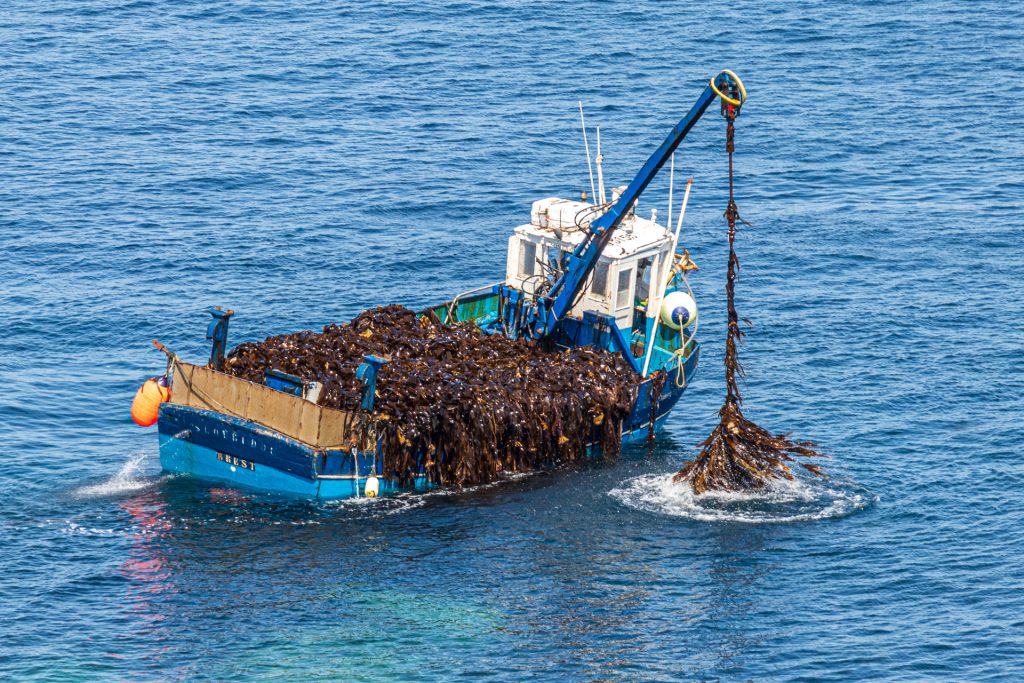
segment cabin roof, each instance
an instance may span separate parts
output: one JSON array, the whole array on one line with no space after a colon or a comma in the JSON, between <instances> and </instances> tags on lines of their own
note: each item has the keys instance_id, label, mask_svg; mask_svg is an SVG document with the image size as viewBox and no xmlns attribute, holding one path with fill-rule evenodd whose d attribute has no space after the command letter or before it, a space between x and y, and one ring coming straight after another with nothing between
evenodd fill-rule
<instances>
[{"instance_id":1,"label":"cabin roof","mask_svg":"<svg viewBox=\"0 0 1024 683\"><path fill-rule=\"evenodd\" d=\"M603 252L603 256L609 259L616 259L662 249L673 237L667 228L650 220L632 214L625 217ZM572 222L554 217L547 220L547 227L542 227L535 211L533 222L515 227L515 233L521 237L541 238L545 241L559 242L575 247L583 240L585 233ZM578 202L560 200L556 203L567 205L573 213L580 207L591 206Z\"/></svg>"}]
</instances>

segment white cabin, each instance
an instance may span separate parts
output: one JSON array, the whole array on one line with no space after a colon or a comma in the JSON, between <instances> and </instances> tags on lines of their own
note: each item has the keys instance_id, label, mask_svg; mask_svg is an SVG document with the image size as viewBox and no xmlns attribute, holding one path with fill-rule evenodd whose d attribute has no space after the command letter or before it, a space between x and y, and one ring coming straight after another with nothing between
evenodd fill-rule
<instances>
[{"instance_id":1,"label":"white cabin","mask_svg":"<svg viewBox=\"0 0 1024 683\"><path fill-rule=\"evenodd\" d=\"M645 312L652 282L665 282L672 264L672 232L652 220L641 218L630 211L613 235L571 315L578 318L586 310L609 314L615 318L618 327L628 333L633 325L635 311L641 304ZM585 236L584 228L599 215L597 206L585 202L546 197L533 203L530 223L518 226L509 240L505 283L531 294L552 274L550 265L566 253L571 253ZM614 201L623 188L618 188L611 193Z\"/></svg>"}]
</instances>

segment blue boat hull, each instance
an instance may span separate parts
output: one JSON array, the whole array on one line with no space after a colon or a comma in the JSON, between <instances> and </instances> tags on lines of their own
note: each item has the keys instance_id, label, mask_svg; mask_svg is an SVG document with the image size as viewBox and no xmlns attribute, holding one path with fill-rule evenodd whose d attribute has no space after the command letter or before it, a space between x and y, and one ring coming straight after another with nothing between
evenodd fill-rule
<instances>
[{"instance_id":1,"label":"blue boat hull","mask_svg":"<svg viewBox=\"0 0 1024 683\"><path fill-rule=\"evenodd\" d=\"M383 464L372 453L317 449L256 423L208 410L166 403L161 405L158 425L161 465L166 471L189 474L203 479L226 482L241 487L309 498L340 499L363 495L366 480L371 474L382 475ZM660 428L681 397L696 367L699 353L694 353L685 364L685 381L679 383L671 373L657 399L656 409L652 411L652 382L648 379L641 384L632 412L623 427L623 443L647 439L654 415L654 429ZM389 482L381 478L380 488L382 495L399 490ZM432 485L421 477L410 490L425 489Z\"/></svg>"}]
</instances>

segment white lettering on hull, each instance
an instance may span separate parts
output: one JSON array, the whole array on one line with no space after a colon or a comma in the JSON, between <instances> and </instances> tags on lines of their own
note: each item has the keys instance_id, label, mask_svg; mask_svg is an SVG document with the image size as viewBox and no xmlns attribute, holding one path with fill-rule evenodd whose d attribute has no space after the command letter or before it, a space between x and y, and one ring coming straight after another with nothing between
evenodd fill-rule
<instances>
[{"instance_id":1,"label":"white lettering on hull","mask_svg":"<svg viewBox=\"0 0 1024 683\"><path fill-rule=\"evenodd\" d=\"M229 454L218 452L217 457L218 460L236 467L239 467L253 471L255 470L255 464L251 461L236 457Z\"/></svg>"},{"instance_id":2,"label":"white lettering on hull","mask_svg":"<svg viewBox=\"0 0 1024 683\"><path fill-rule=\"evenodd\" d=\"M193 434L202 434L221 439L244 447L248 447L270 455L274 455L274 444L263 441L259 441L251 436L233 429L225 427L210 426L207 424L198 425L193 423L190 428Z\"/></svg>"}]
</instances>

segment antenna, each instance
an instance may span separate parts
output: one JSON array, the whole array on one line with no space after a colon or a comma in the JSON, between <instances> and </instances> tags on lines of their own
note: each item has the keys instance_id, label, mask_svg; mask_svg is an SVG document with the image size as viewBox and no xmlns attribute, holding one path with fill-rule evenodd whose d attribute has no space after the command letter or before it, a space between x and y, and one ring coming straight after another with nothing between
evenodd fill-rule
<instances>
[{"instance_id":1,"label":"antenna","mask_svg":"<svg viewBox=\"0 0 1024 683\"><path fill-rule=\"evenodd\" d=\"M591 188L591 193L596 199L597 195L594 182L593 171L591 163L591 158L589 150L589 146L585 124L582 100L578 101L581 120L581 126L583 134L587 159Z\"/></svg>"},{"instance_id":2,"label":"antenna","mask_svg":"<svg viewBox=\"0 0 1024 683\"><path fill-rule=\"evenodd\" d=\"M668 201L666 224L666 227L671 231L672 221L673 187L674 179L674 162L675 154L674 152L670 158L670 174L669 178Z\"/></svg>"},{"instance_id":3,"label":"antenna","mask_svg":"<svg viewBox=\"0 0 1024 683\"><path fill-rule=\"evenodd\" d=\"M596 198L602 205L606 203L605 188L603 173L603 156L601 152L600 126L596 126L597 138L597 149L596 162L598 174L598 184L599 194Z\"/></svg>"}]
</instances>

